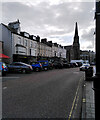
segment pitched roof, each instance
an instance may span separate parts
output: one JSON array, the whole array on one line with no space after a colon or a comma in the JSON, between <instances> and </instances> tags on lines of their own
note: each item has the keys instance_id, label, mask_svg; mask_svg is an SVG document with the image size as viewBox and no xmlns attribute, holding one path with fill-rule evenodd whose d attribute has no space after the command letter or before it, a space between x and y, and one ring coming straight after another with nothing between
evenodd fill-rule
<instances>
[{"instance_id":1,"label":"pitched roof","mask_svg":"<svg viewBox=\"0 0 100 120\"><path fill-rule=\"evenodd\" d=\"M70 46L65 46L63 47L67 50L70 50L72 47L72 45L68 45Z\"/></svg>"},{"instance_id":2,"label":"pitched roof","mask_svg":"<svg viewBox=\"0 0 100 120\"><path fill-rule=\"evenodd\" d=\"M13 33L16 33L17 34L14 29L13 29L2 23L0 23Z\"/></svg>"}]
</instances>

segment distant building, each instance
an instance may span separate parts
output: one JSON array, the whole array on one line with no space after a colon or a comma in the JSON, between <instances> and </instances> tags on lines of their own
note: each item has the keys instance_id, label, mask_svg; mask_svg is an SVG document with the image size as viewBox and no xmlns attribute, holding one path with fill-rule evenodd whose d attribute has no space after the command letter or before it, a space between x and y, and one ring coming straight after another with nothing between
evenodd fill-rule
<instances>
[{"instance_id":1,"label":"distant building","mask_svg":"<svg viewBox=\"0 0 100 120\"><path fill-rule=\"evenodd\" d=\"M52 57L58 57L58 44L57 43L53 43L52 48Z\"/></svg>"},{"instance_id":2,"label":"distant building","mask_svg":"<svg viewBox=\"0 0 100 120\"><path fill-rule=\"evenodd\" d=\"M75 60L79 60L80 58L80 46L79 41L78 30L77 21L76 23L75 32L73 46L72 45L73 49L73 51L72 55L73 53L73 58L71 59Z\"/></svg>"},{"instance_id":3,"label":"distant building","mask_svg":"<svg viewBox=\"0 0 100 120\"><path fill-rule=\"evenodd\" d=\"M68 62L70 62L72 60L81 60L88 61L91 65L94 61L95 63L95 52L88 50L90 51L84 50L85 51L80 50L79 38L78 34L78 30L77 21L76 23L75 29L74 42L73 40L73 45L65 46L64 46L67 52L66 53L66 57Z\"/></svg>"},{"instance_id":4,"label":"distant building","mask_svg":"<svg viewBox=\"0 0 100 120\"><path fill-rule=\"evenodd\" d=\"M3 43L4 50L4 54L5 54L10 57L9 61L6 61L9 63L17 61L19 61L27 63L41 59L48 59L48 60L53 58L54 57L62 58L66 58L66 50L63 46L59 45L56 43L52 43L52 41L47 41L47 39L45 38L40 41L40 37L38 36L28 34L30 33L25 32L21 32L20 25L20 23L18 19L17 21L9 23L8 26L1 23L0 26L0 30L2 31L2 35L0 35L0 39L4 44Z\"/></svg>"},{"instance_id":5,"label":"distant building","mask_svg":"<svg viewBox=\"0 0 100 120\"><path fill-rule=\"evenodd\" d=\"M88 50L90 51L84 50L85 51L80 50L80 59L85 60L83 61L87 61L88 60L90 64L94 63L95 61L95 52Z\"/></svg>"},{"instance_id":6,"label":"distant building","mask_svg":"<svg viewBox=\"0 0 100 120\"><path fill-rule=\"evenodd\" d=\"M64 48L66 49L67 53L66 52L67 60L69 62L72 60L79 60L80 58L80 46L79 42L78 29L77 23L76 21L75 32L74 38L73 45L65 46Z\"/></svg>"},{"instance_id":7,"label":"distant building","mask_svg":"<svg viewBox=\"0 0 100 120\"><path fill-rule=\"evenodd\" d=\"M4 50L4 54L5 54L10 57L9 61L6 62L12 63L10 62L17 61L28 62L34 59L36 59L38 53L37 52L37 47L38 47L36 39L37 37L33 35L33 36L26 32L20 32L20 24L19 19L18 21L7 24L9 25L7 26L3 24L0 24L0 27L2 31L2 36L0 36L2 38L0 38L4 44L3 43Z\"/></svg>"},{"instance_id":8,"label":"distant building","mask_svg":"<svg viewBox=\"0 0 100 120\"><path fill-rule=\"evenodd\" d=\"M66 50L67 51L66 54L67 61L70 62L71 60L72 47L72 45L68 45L70 46L64 46L64 47Z\"/></svg>"}]
</instances>

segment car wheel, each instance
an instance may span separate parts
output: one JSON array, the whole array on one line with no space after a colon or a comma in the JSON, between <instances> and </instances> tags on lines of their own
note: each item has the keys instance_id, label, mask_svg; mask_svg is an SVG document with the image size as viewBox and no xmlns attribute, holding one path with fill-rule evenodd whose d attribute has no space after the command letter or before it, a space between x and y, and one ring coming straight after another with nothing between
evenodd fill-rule
<instances>
[{"instance_id":1,"label":"car wheel","mask_svg":"<svg viewBox=\"0 0 100 120\"><path fill-rule=\"evenodd\" d=\"M38 72L40 70L37 66L37 68L35 68L35 71Z\"/></svg>"},{"instance_id":2,"label":"car wheel","mask_svg":"<svg viewBox=\"0 0 100 120\"><path fill-rule=\"evenodd\" d=\"M81 67L80 70L81 71L82 71Z\"/></svg>"},{"instance_id":3,"label":"car wheel","mask_svg":"<svg viewBox=\"0 0 100 120\"><path fill-rule=\"evenodd\" d=\"M44 67L44 70L47 71L49 69L46 67Z\"/></svg>"},{"instance_id":4,"label":"car wheel","mask_svg":"<svg viewBox=\"0 0 100 120\"><path fill-rule=\"evenodd\" d=\"M27 72L26 71L25 69L22 69L22 72L23 74Z\"/></svg>"},{"instance_id":5,"label":"car wheel","mask_svg":"<svg viewBox=\"0 0 100 120\"><path fill-rule=\"evenodd\" d=\"M6 73L4 72L2 72L2 76L6 76Z\"/></svg>"}]
</instances>

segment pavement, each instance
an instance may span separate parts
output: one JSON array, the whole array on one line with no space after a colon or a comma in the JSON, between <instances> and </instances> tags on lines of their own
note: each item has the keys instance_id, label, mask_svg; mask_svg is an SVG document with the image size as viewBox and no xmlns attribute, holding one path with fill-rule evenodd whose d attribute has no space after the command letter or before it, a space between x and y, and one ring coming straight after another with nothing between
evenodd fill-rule
<instances>
[{"instance_id":1,"label":"pavement","mask_svg":"<svg viewBox=\"0 0 100 120\"><path fill-rule=\"evenodd\" d=\"M93 83L92 79L88 80L85 80L84 83L83 94L83 98L82 103L83 101L82 106L82 111L81 120L84 120L82 119L87 120L95 120L95 103L94 96ZM95 74L96 73L92 74L95 75Z\"/></svg>"}]
</instances>

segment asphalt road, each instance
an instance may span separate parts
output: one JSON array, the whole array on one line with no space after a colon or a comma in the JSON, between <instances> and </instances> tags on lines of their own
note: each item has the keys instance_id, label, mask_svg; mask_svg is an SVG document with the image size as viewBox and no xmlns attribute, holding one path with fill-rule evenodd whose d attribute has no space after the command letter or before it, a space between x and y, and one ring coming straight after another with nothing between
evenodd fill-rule
<instances>
[{"instance_id":1,"label":"asphalt road","mask_svg":"<svg viewBox=\"0 0 100 120\"><path fill-rule=\"evenodd\" d=\"M80 118L81 111L82 93L82 88L84 80L84 72L80 71L79 72L79 68L71 68L69 69L56 69L47 71L39 72L34 72L30 74L10 74L4 77L2 81L2 117L5 118L69 118L67 119L74 118Z\"/></svg>"}]
</instances>

